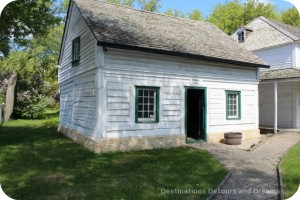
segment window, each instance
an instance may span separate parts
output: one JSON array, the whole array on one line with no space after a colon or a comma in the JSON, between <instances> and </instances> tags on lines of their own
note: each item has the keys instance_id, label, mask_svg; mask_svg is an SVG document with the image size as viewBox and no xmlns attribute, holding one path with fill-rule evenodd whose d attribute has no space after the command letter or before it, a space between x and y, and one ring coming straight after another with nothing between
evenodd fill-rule
<instances>
[{"instance_id":1,"label":"window","mask_svg":"<svg viewBox=\"0 0 300 200\"><path fill-rule=\"evenodd\" d=\"M233 119L241 119L241 95L240 91L226 91L226 117L228 120Z\"/></svg>"},{"instance_id":2,"label":"window","mask_svg":"<svg viewBox=\"0 0 300 200\"><path fill-rule=\"evenodd\" d=\"M243 43L245 40L245 31L243 30L237 33L238 35L238 41L239 43Z\"/></svg>"},{"instance_id":3,"label":"window","mask_svg":"<svg viewBox=\"0 0 300 200\"><path fill-rule=\"evenodd\" d=\"M159 88L155 87L136 87L136 123L155 123L159 121Z\"/></svg>"},{"instance_id":4,"label":"window","mask_svg":"<svg viewBox=\"0 0 300 200\"><path fill-rule=\"evenodd\" d=\"M72 63L75 63L80 61L80 37L75 38L72 42Z\"/></svg>"}]
</instances>

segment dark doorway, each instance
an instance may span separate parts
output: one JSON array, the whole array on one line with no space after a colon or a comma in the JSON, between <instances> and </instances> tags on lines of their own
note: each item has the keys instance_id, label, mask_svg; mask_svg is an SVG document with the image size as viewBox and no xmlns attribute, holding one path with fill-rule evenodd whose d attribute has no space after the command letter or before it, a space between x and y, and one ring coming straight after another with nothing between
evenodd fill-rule
<instances>
[{"instance_id":1,"label":"dark doorway","mask_svg":"<svg viewBox=\"0 0 300 200\"><path fill-rule=\"evenodd\" d=\"M206 119L206 114L205 89L195 88L186 88L186 130L187 142L200 141L205 141L206 139L206 135L205 131L206 125L205 123Z\"/></svg>"}]
</instances>

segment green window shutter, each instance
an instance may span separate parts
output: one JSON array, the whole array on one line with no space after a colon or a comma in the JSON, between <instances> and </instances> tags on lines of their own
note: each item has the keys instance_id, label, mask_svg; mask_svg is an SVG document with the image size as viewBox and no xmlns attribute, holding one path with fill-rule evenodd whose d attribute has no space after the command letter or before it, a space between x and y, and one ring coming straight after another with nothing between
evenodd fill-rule
<instances>
[{"instance_id":1,"label":"green window shutter","mask_svg":"<svg viewBox=\"0 0 300 200\"><path fill-rule=\"evenodd\" d=\"M79 62L80 60L80 37L75 38L72 42L72 60L73 64L75 62Z\"/></svg>"}]
</instances>

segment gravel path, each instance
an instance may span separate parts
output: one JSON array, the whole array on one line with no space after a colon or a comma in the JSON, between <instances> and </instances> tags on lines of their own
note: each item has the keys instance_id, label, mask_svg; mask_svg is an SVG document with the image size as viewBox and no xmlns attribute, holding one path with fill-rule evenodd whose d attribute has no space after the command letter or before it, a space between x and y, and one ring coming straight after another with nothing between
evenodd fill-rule
<instances>
[{"instance_id":1,"label":"gravel path","mask_svg":"<svg viewBox=\"0 0 300 200\"><path fill-rule=\"evenodd\" d=\"M220 144L198 143L190 144L189 146L208 150L217 159L229 169L232 174L220 190L215 192L218 194L212 199L219 200L237 200L244 199L242 200L263 199L278 199L278 194L279 192L278 187L277 166L280 160L287 150L294 145L300 142L300 132L285 132L269 138L264 142L258 146L252 151L248 152L231 146Z\"/></svg>"}]
</instances>

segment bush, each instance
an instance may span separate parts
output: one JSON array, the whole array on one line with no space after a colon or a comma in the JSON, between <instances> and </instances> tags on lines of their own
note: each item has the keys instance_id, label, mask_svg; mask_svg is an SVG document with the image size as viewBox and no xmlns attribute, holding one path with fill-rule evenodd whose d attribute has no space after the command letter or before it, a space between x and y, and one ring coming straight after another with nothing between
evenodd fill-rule
<instances>
[{"instance_id":1,"label":"bush","mask_svg":"<svg viewBox=\"0 0 300 200\"><path fill-rule=\"evenodd\" d=\"M34 119L42 119L44 116L45 109L47 105L47 102L44 97L33 90L31 91L25 91L17 94L17 102L15 108L15 114L17 118Z\"/></svg>"},{"instance_id":2,"label":"bush","mask_svg":"<svg viewBox=\"0 0 300 200\"><path fill-rule=\"evenodd\" d=\"M43 125L44 126L47 128L57 128L59 124L59 119L55 118L51 118L53 119L49 119L44 122Z\"/></svg>"},{"instance_id":3,"label":"bush","mask_svg":"<svg viewBox=\"0 0 300 200\"><path fill-rule=\"evenodd\" d=\"M16 87L16 96L13 115L14 118L35 119L40 119L44 118L45 108L56 108L59 104L55 100L51 98L51 94L54 93L54 88L51 84L44 81L40 75L33 74L25 79L19 78Z\"/></svg>"}]
</instances>

